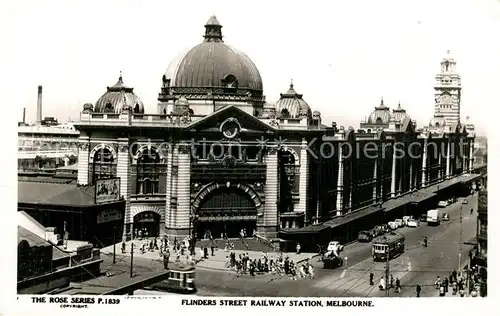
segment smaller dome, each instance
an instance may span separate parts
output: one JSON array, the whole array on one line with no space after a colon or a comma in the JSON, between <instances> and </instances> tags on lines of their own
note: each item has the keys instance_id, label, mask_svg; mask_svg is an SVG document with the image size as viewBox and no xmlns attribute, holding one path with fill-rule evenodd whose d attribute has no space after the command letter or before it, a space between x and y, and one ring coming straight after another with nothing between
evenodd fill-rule
<instances>
[{"instance_id":1,"label":"smaller dome","mask_svg":"<svg viewBox=\"0 0 500 316\"><path fill-rule=\"evenodd\" d=\"M107 88L107 92L102 96L99 99L96 103L94 108L94 112L103 113L116 113L118 114L122 112L122 110L130 108L133 113L144 113L144 106L140 98L133 93L133 88L127 87L123 82L121 74L117 83L113 86Z\"/></svg>"},{"instance_id":2,"label":"smaller dome","mask_svg":"<svg viewBox=\"0 0 500 316\"><path fill-rule=\"evenodd\" d=\"M183 115L189 114L190 112L189 103L187 99L183 96L174 102L174 114Z\"/></svg>"},{"instance_id":3,"label":"smaller dome","mask_svg":"<svg viewBox=\"0 0 500 316\"><path fill-rule=\"evenodd\" d=\"M265 103L263 107L262 113L261 116L263 118L272 118L276 117L276 105L269 103Z\"/></svg>"},{"instance_id":4,"label":"smaller dome","mask_svg":"<svg viewBox=\"0 0 500 316\"><path fill-rule=\"evenodd\" d=\"M83 111L90 112L94 111L93 110L93 105L90 103L85 103L83 106Z\"/></svg>"},{"instance_id":5,"label":"smaller dome","mask_svg":"<svg viewBox=\"0 0 500 316\"><path fill-rule=\"evenodd\" d=\"M388 124L390 120L391 116L390 110L389 107L385 106L382 97L380 105L375 107L375 109L370 115L368 119L368 123L371 124Z\"/></svg>"},{"instance_id":6,"label":"smaller dome","mask_svg":"<svg viewBox=\"0 0 500 316\"><path fill-rule=\"evenodd\" d=\"M436 114L433 119L430 121L429 126L434 127L442 127L446 126L446 121L444 117L444 115L440 114Z\"/></svg>"},{"instance_id":7,"label":"smaller dome","mask_svg":"<svg viewBox=\"0 0 500 316\"><path fill-rule=\"evenodd\" d=\"M410 119L411 120L410 116L405 112L407 111L402 108L400 103L398 103L398 108L393 110L392 115L392 116L396 122L402 122L406 120L406 119Z\"/></svg>"},{"instance_id":8,"label":"smaller dome","mask_svg":"<svg viewBox=\"0 0 500 316\"><path fill-rule=\"evenodd\" d=\"M314 111L313 111L312 115L313 119L321 119L321 112L316 110Z\"/></svg>"},{"instance_id":9,"label":"smaller dome","mask_svg":"<svg viewBox=\"0 0 500 316\"><path fill-rule=\"evenodd\" d=\"M302 99L303 95L297 93L294 89L293 81L290 85L289 90L285 93L280 94L280 98L276 105L276 112L283 117L297 118L304 117L312 117L310 106Z\"/></svg>"}]
</instances>

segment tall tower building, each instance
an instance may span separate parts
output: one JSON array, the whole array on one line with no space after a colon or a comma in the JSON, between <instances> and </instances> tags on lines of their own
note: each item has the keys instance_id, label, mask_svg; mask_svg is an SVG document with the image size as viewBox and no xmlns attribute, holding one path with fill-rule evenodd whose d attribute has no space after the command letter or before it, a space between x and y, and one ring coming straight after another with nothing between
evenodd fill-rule
<instances>
[{"instance_id":1,"label":"tall tower building","mask_svg":"<svg viewBox=\"0 0 500 316\"><path fill-rule=\"evenodd\" d=\"M436 75L435 95L435 103L434 118L443 118L447 125L452 125L460 122L461 87L461 77L456 70L456 62L450 54L448 50L446 55L441 62L441 71Z\"/></svg>"}]
</instances>

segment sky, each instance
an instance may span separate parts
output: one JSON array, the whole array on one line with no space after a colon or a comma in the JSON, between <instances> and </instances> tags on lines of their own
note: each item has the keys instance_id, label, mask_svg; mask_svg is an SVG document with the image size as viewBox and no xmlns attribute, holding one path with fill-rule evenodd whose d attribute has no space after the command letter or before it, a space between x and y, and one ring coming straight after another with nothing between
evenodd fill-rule
<instances>
[{"instance_id":1,"label":"sky","mask_svg":"<svg viewBox=\"0 0 500 316\"><path fill-rule=\"evenodd\" d=\"M424 0L276 1L219 1L189 0L175 1L117 0L27 1L0 1L0 33L3 43L0 77L4 104L14 109L11 113L13 122L22 120L22 108L27 107L27 121L36 120L37 85L43 85L43 116L55 116L61 121L78 119L84 103L94 103L106 91L106 87L114 84L122 70L124 80L144 102L147 113L155 113L162 76L173 58L202 41L205 21L214 13L223 26L224 42L247 54L257 66L263 79L267 102L277 102L279 94L287 90L292 78L297 92L302 94L313 110L320 110L325 124L336 121L338 125L359 127L359 122L367 117L383 96L385 105L395 108L399 101L419 126L426 125L433 116L435 75L440 69L440 62L448 49L457 61L457 70L462 76L462 121L468 116L480 134L486 133L491 114L489 110L496 102L500 78L500 43L496 37L500 32L500 2L495 0Z\"/></svg>"}]
</instances>

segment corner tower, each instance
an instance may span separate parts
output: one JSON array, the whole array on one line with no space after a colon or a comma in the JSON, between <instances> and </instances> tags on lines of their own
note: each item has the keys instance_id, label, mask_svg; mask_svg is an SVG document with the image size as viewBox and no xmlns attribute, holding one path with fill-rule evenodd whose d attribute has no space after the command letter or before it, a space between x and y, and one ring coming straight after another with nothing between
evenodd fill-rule
<instances>
[{"instance_id":1,"label":"corner tower","mask_svg":"<svg viewBox=\"0 0 500 316\"><path fill-rule=\"evenodd\" d=\"M441 62L441 71L436 75L435 95L435 104L434 117L443 117L447 125L452 125L460 122L461 89L461 77L456 70L456 63L455 59L451 55L449 50Z\"/></svg>"}]
</instances>

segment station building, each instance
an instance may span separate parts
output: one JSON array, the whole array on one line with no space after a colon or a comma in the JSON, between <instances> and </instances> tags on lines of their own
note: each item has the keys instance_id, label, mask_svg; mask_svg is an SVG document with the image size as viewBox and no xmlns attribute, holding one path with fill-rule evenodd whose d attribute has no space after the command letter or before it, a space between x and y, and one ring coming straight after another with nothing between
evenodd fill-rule
<instances>
[{"instance_id":1,"label":"station building","mask_svg":"<svg viewBox=\"0 0 500 316\"><path fill-rule=\"evenodd\" d=\"M214 16L206 23L203 41L172 62L159 82L157 113L146 114L141 100L120 76L116 84L108 88L95 104L86 103L75 127L80 131L78 157L78 187L92 186L102 179L120 178L120 191L124 204L124 221L123 238L129 239L139 230L147 229L149 236L202 236L208 228L215 238L222 233L235 238L243 228L250 235L255 230L260 236L307 240L316 233L362 219L373 224L373 215L395 203L401 205L422 200L463 180L459 177L473 172L474 125L460 123L459 112L461 86L455 70L455 60L449 57L444 57L436 88L436 108L433 119L420 129L401 105L392 111L382 101L358 128L322 124L321 113L312 109L293 82L274 105L265 101L262 79L256 66L247 55L229 46L223 41L222 26ZM334 232L337 236L356 233L351 229Z\"/></svg>"}]
</instances>

